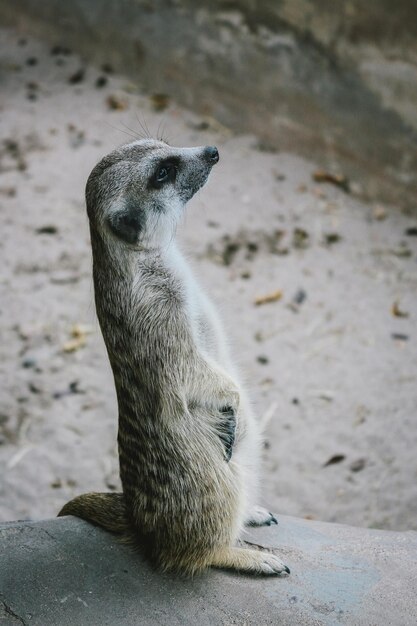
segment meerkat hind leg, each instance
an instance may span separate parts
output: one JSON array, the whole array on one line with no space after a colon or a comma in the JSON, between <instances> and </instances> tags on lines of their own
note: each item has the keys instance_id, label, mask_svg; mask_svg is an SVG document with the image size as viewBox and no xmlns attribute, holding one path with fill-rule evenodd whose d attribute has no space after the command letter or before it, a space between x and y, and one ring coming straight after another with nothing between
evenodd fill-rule
<instances>
[{"instance_id":1,"label":"meerkat hind leg","mask_svg":"<svg viewBox=\"0 0 417 626\"><path fill-rule=\"evenodd\" d=\"M278 524L278 521L274 515L266 509L259 506L255 506L251 511L248 517L244 523L248 526L270 526L273 524Z\"/></svg>"},{"instance_id":2,"label":"meerkat hind leg","mask_svg":"<svg viewBox=\"0 0 417 626\"><path fill-rule=\"evenodd\" d=\"M211 563L213 567L224 569L232 569L237 571L251 573L261 575L277 575L284 572L289 574L290 570L280 559L270 552L259 550L255 550L236 547L226 547L218 551L214 556Z\"/></svg>"}]
</instances>

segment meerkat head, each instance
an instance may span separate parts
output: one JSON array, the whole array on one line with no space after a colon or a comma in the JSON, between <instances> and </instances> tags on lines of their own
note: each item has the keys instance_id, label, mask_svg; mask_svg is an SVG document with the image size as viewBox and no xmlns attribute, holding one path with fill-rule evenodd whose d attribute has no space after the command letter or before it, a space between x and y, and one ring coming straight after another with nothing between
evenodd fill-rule
<instances>
[{"instance_id":1,"label":"meerkat head","mask_svg":"<svg viewBox=\"0 0 417 626\"><path fill-rule=\"evenodd\" d=\"M148 139L133 142L115 150L100 161L90 174L86 188L87 210L91 227L103 237L115 245L139 248L159 248L172 239L176 225L183 212L184 206L206 182L212 167L220 158L216 147L174 148L161 141Z\"/></svg>"}]
</instances>

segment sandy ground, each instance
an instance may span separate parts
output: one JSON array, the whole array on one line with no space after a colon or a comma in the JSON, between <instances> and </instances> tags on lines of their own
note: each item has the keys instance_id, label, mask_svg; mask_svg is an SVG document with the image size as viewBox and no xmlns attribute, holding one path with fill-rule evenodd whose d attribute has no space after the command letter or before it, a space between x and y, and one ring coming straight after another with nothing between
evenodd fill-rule
<instances>
[{"instance_id":1,"label":"sandy ground","mask_svg":"<svg viewBox=\"0 0 417 626\"><path fill-rule=\"evenodd\" d=\"M191 263L222 312L242 372L250 388L256 412L266 425L262 501L275 512L366 526L397 529L417 528L417 330L417 218L401 214L396 208L364 205L335 185L313 180L318 166L289 154L262 152L255 137L235 136L212 120L203 119L141 89L124 78L84 64L74 54L1 31L0 152L1 271L0 292L0 520L50 517L72 496L90 490L113 490L119 487L116 441L117 413L112 378L94 312L89 236L83 198L85 179L99 158L147 125L153 135L160 129L173 145L217 144L222 158L207 185L190 204L180 236ZM281 298L256 306L255 299L279 291Z\"/></svg>"}]
</instances>

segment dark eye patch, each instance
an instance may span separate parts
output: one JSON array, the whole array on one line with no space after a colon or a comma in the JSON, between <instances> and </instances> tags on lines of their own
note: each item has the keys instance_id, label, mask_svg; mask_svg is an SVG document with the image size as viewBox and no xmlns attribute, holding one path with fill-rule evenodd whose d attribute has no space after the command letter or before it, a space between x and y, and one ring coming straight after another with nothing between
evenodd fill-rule
<instances>
[{"instance_id":1,"label":"dark eye patch","mask_svg":"<svg viewBox=\"0 0 417 626\"><path fill-rule=\"evenodd\" d=\"M113 233L119 238L128 243L133 244L137 242L141 231L144 225L144 217L139 207L133 205L120 212L110 216L108 220L109 226Z\"/></svg>"},{"instance_id":2,"label":"dark eye patch","mask_svg":"<svg viewBox=\"0 0 417 626\"><path fill-rule=\"evenodd\" d=\"M150 186L157 189L161 188L165 184L169 182L174 182L176 177L177 172L179 163L179 159L168 159L160 162L157 166L153 175L150 180Z\"/></svg>"}]
</instances>

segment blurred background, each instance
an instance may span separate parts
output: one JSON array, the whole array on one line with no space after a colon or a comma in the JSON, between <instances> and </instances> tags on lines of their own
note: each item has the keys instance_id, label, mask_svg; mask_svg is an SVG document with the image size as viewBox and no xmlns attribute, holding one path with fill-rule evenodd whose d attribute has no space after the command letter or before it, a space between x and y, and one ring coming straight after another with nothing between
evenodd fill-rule
<instances>
[{"instance_id":1,"label":"blurred background","mask_svg":"<svg viewBox=\"0 0 417 626\"><path fill-rule=\"evenodd\" d=\"M84 203L84 183L97 160L118 145L147 135L160 136L173 145L218 145L221 157L207 185L189 205L180 236L182 248L223 315L242 376L249 387L255 411L265 426L264 465L260 501L277 513L365 526L402 530L417 527L417 6L411 0L366 2L337 0L237 0L233 2L198 0L74 0L69 4L56 0L0 0L0 520L53 517L65 501L81 492L118 490L117 409L112 377L94 311L89 235Z\"/></svg>"}]
</instances>

